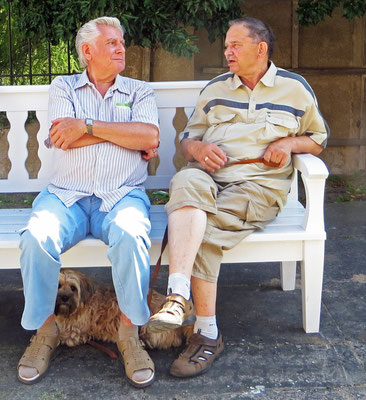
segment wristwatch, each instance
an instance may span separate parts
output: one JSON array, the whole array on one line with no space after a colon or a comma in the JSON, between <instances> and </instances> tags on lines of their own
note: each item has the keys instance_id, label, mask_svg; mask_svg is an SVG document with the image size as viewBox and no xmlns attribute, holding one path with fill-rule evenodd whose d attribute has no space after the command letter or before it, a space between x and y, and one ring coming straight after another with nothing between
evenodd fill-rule
<instances>
[{"instance_id":1,"label":"wristwatch","mask_svg":"<svg viewBox=\"0 0 366 400\"><path fill-rule=\"evenodd\" d=\"M87 118L86 120L85 118L85 123L87 127L87 134L92 136L93 134L93 128L92 130L93 124L93 119Z\"/></svg>"}]
</instances>

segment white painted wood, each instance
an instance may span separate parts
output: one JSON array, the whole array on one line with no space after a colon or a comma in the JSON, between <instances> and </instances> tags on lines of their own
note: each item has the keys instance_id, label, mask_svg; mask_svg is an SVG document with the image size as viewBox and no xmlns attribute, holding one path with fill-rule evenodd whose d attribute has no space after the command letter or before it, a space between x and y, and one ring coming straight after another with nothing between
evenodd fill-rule
<instances>
[{"instance_id":1,"label":"white painted wood","mask_svg":"<svg viewBox=\"0 0 366 400\"><path fill-rule=\"evenodd\" d=\"M320 323L321 303L323 277L324 261L324 241L304 241L304 256L301 265L302 304L303 323L303 327L306 333L314 333L319 332Z\"/></svg>"},{"instance_id":2,"label":"white painted wood","mask_svg":"<svg viewBox=\"0 0 366 400\"><path fill-rule=\"evenodd\" d=\"M52 169L53 156L53 152L45 146L44 142L47 137L49 133L48 120L48 115L47 110L39 110L35 113L40 124L40 128L37 134L37 138L39 146L38 151L38 156L40 160L42 160L40 169L38 173L38 179L44 181L48 182L50 174L50 172Z\"/></svg>"},{"instance_id":3,"label":"white painted wood","mask_svg":"<svg viewBox=\"0 0 366 400\"><path fill-rule=\"evenodd\" d=\"M323 209L325 179L328 175L328 171L322 160L310 155L293 155L293 162L296 170L287 203L278 217L262 230L255 232L246 238L232 250L224 252L223 262L228 263L261 262L281 262L281 283L283 290L295 290L296 274L296 262L301 261L302 298L303 308L303 326L306 332L319 332L322 281L324 258L324 242L326 238ZM48 86L0 86L0 111L6 111L11 127L8 135L9 149L8 156L12 163L8 179L0 179L0 193L17 192L38 192L47 185L52 167L52 158L53 152L45 147L43 142L48 135L47 108L48 103ZM206 85L206 81L158 82L150 83L156 93L161 129L159 154L160 163L154 176L149 176L145 186L149 189L161 189L168 188L172 175L176 172L173 160L176 151L175 144L176 133L173 123L177 108L183 108L188 119L194 109L199 92ZM18 230L25 226L31 209L0 209L0 269L19 268L19 239ZM90 236L62 255L63 266L71 267L109 266L105 243ZM28 155L26 148L28 137L24 125L29 111L35 111L40 127L37 137L39 145L38 155L41 161L41 166L37 179L30 179L25 168L25 161ZM152 246L150 250L151 262L153 266L159 257L161 242L167 222L167 218L163 206L152 206L151 211L152 228L151 235ZM301 174L306 192L306 208L298 200L298 170ZM168 264L168 251L164 252L163 263Z\"/></svg>"},{"instance_id":4,"label":"white painted wood","mask_svg":"<svg viewBox=\"0 0 366 400\"><path fill-rule=\"evenodd\" d=\"M175 141L176 132L173 125L173 120L176 114L176 108L168 108L159 109L159 115L160 131L164 133L165 140L160 139L159 152L160 162L159 166L157 170L157 175L160 175L160 169L164 175L168 175L170 177L175 174L176 170L173 162L173 158L176 152Z\"/></svg>"},{"instance_id":5,"label":"white painted wood","mask_svg":"<svg viewBox=\"0 0 366 400\"><path fill-rule=\"evenodd\" d=\"M25 166L25 162L28 156L27 147L28 136L24 126L28 116L28 111L17 111L15 112L7 112L7 117L10 124L10 129L8 133L8 141L9 145L8 156L11 163L11 167L7 179L10 183L11 187L17 187L22 181L26 181L29 176Z\"/></svg>"},{"instance_id":6,"label":"white painted wood","mask_svg":"<svg viewBox=\"0 0 366 400\"><path fill-rule=\"evenodd\" d=\"M285 261L281 262L280 274L281 280L281 286L284 291L290 291L295 289L296 283L296 261Z\"/></svg>"}]
</instances>

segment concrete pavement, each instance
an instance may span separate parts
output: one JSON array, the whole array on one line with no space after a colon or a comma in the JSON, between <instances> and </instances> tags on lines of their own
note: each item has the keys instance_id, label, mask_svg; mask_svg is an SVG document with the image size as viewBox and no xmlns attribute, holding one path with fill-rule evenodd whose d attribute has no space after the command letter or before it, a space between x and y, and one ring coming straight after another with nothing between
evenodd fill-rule
<instances>
[{"instance_id":1,"label":"concrete pavement","mask_svg":"<svg viewBox=\"0 0 366 400\"><path fill-rule=\"evenodd\" d=\"M87 345L74 348L62 347L60 355L52 362L49 372L41 382L32 386L23 385L16 379L16 366L32 333L21 329L20 320L23 304L22 284L19 270L0 270L0 400L31 399L49 400L100 399L210 399L313 400L366 399L366 202L326 204L326 222L328 237L326 244L325 271L320 334L305 334L302 329L301 312L301 295L299 281L294 292L284 292L280 290L279 264L265 264L223 265L219 284L217 317L227 347L224 353L207 374L191 379L180 379L172 377L168 373L170 364L179 353L179 349L150 352L156 367L156 383L143 390L135 389L126 382L121 361L111 359L103 353ZM105 268L83 269L89 275L104 282L111 282L110 270ZM158 288L164 293L167 276L167 268L163 268L158 280Z\"/></svg>"}]
</instances>

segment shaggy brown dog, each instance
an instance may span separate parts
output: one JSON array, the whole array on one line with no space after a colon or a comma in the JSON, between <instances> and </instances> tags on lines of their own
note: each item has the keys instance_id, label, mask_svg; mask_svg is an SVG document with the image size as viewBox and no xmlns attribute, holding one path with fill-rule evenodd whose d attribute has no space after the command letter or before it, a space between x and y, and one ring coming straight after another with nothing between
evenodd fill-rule
<instances>
[{"instance_id":1,"label":"shaggy brown dog","mask_svg":"<svg viewBox=\"0 0 366 400\"><path fill-rule=\"evenodd\" d=\"M55 309L56 320L59 330L61 343L71 347L88 342L90 340L98 340L116 342L118 335L118 328L121 322L121 314L113 288L96 283L80 272L69 269L62 269L60 273L58 291ZM172 347L178 347L193 334L193 324L166 332L156 333L147 332L146 325L140 328L139 336L149 348L165 349ZM155 314L159 310L165 299L165 297L154 290L150 307L151 314Z\"/></svg>"}]
</instances>

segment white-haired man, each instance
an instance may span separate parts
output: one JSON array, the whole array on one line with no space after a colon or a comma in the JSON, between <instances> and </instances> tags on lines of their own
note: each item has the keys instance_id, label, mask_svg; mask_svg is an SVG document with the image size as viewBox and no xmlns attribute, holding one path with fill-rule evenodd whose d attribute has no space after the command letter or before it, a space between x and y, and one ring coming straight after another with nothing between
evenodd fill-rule
<instances>
[{"instance_id":1,"label":"white-haired man","mask_svg":"<svg viewBox=\"0 0 366 400\"><path fill-rule=\"evenodd\" d=\"M327 138L327 126L318 109L314 93L306 81L300 76L278 68L270 60L273 49L274 37L271 29L261 21L250 17L232 21L225 40L225 54L230 71L210 81L200 94L195 110L180 137L183 154L189 162L188 166L175 175L170 186L170 199L166 207L169 229L169 266L168 295L162 309L150 319L149 327L154 332L178 327L194 320L190 291L191 287L197 317L194 327L194 334L183 352L170 368L171 375L182 377L190 377L206 372L225 346L216 322L216 302L217 282L223 250L232 248L246 236L274 218L286 200L293 170L291 160L291 153L306 153L319 154L325 146ZM252 163L235 164L241 161Z\"/></svg>"},{"instance_id":2,"label":"white-haired man","mask_svg":"<svg viewBox=\"0 0 366 400\"><path fill-rule=\"evenodd\" d=\"M118 347L122 355L128 380L137 387L144 387L152 383L155 375L153 362L138 340L138 326L146 323L149 317L147 302L150 265L148 250L150 246L149 234L150 228L149 213L150 203L143 187L147 174L147 161L156 156L159 139L158 114L153 91L143 82L119 76L125 67L125 54L124 31L117 18L102 17L88 22L79 29L76 40L76 46L81 64L85 69L83 74L56 77L50 86L49 99L50 140L55 148L55 170L49 186L35 199L31 216L27 225L21 233L21 262L25 301L22 324L25 329L37 330L18 365L18 377L23 383L30 384L37 382L47 370L51 356L59 344L58 329L54 319L54 312L60 267L60 254L73 246L90 233L110 246L107 253L112 265L112 277L121 311L121 322L118 334Z\"/></svg>"}]
</instances>

